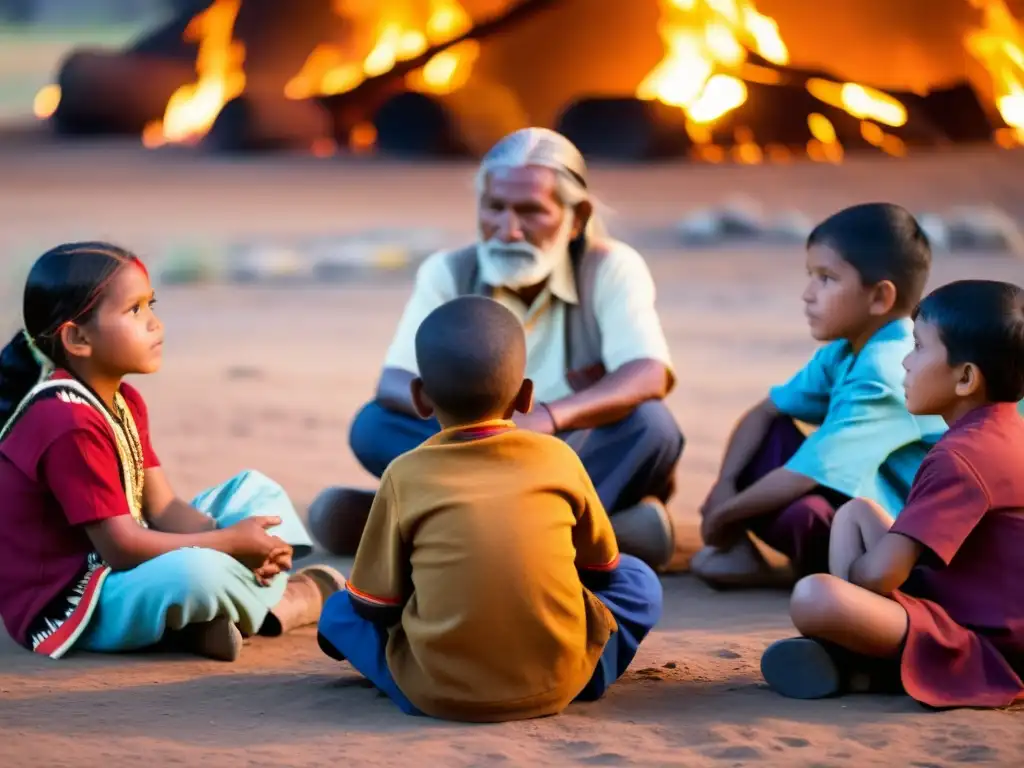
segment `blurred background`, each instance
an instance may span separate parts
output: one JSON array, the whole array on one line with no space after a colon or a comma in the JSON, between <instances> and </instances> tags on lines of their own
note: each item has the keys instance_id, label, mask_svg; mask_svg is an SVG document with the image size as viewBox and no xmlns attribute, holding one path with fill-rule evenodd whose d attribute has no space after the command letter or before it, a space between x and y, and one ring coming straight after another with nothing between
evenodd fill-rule
<instances>
[{"instance_id":1,"label":"blurred background","mask_svg":"<svg viewBox=\"0 0 1024 768\"><path fill-rule=\"evenodd\" d=\"M799 365L811 348L799 307L804 237L816 221L845 205L879 198L901 203L919 215L937 250L933 285L960 276L998 276L1022 282L1024 92L1024 1L992 0L394 0L0 0L0 249L5 267L3 329L17 327L24 274L39 252L61 240L106 238L136 249L151 266L170 333L165 372L144 384L169 465L194 490L240 466L255 466L279 477L301 502L329 482L367 482L345 447L347 424L372 387L419 261L434 249L466 243L475 233L474 160L503 134L532 124L557 128L581 146L613 232L643 252L657 280L662 317L681 375L671 403L690 441L680 471L680 504L691 509L713 475L722 442L735 415ZM231 388L227 402L205 403Z\"/></svg>"}]
</instances>

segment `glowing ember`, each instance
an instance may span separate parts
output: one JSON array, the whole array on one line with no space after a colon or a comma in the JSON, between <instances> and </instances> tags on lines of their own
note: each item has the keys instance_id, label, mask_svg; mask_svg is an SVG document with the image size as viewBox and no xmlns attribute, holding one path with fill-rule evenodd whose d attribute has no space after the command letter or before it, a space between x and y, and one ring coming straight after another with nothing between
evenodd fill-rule
<instances>
[{"instance_id":1,"label":"glowing ember","mask_svg":"<svg viewBox=\"0 0 1024 768\"><path fill-rule=\"evenodd\" d=\"M327 138L319 138L314 141L310 147L310 152L314 157L323 158L327 158L333 156L337 151L337 146L333 139Z\"/></svg>"},{"instance_id":2,"label":"glowing ember","mask_svg":"<svg viewBox=\"0 0 1024 768\"><path fill-rule=\"evenodd\" d=\"M197 82L183 86L174 92L168 102L163 120L146 126L143 133L143 144L151 148L167 143L195 143L207 133L224 105L243 92L246 79L242 65L245 54L244 46L233 38L233 30L242 0L216 0L211 6L193 18L185 31L185 40L198 40L198 52L196 64Z\"/></svg>"},{"instance_id":3,"label":"glowing ember","mask_svg":"<svg viewBox=\"0 0 1024 768\"><path fill-rule=\"evenodd\" d=\"M291 99L302 99L320 95L336 95L352 90L368 78L386 73L399 62L415 58L432 46L445 43L467 32L473 21L457 0L418 0L413 6L396 4L380 7L380 16L370 50L361 56L345 53L336 45L323 45L314 50L298 73L285 85L285 95ZM480 50L477 41L465 41L429 59L425 66L407 77L406 84L410 89L428 93L447 93L463 86L468 79Z\"/></svg>"},{"instance_id":4,"label":"glowing ember","mask_svg":"<svg viewBox=\"0 0 1024 768\"><path fill-rule=\"evenodd\" d=\"M893 156L901 157L906 154L906 147L904 142L896 136L885 133L883 129L876 124L869 121L862 121L860 126L862 138L868 143Z\"/></svg>"},{"instance_id":5,"label":"glowing ember","mask_svg":"<svg viewBox=\"0 0 1024 768\"><path fill-rule=\"evenodd\" d=\"M810 158L815 161L820 162L841 163L844 155L843 147L839 141L833 124L823 115L819 113L813 113L808 116L808 127L813 137L807 144L807 151Z\"/></svg>"},{"instance_id":6,"label":"glowing ember","mask_svg":"<svg viewBox=\"0 0 1024 768\"><path fill-rule=\"evenodd\" d=\"M1004 121L1015 131L1017 143L1024 143L1024 35L1021 24L1014 17L1003 0L967 0L982 13L982 26L969 32L965 38L966 48L986 69L992 80L996 105ZM998 142L1005 146L1005 136Z\"/></svg>"},{"instance_id":7,"label":"glowing ember","mask_svg":"<svg viewBox=\"0 0 1024 768\"><path fill-rule=\"evenodd\" d=\"M806 84L808 92L817 99L829 105L846 111L854 117L872 120L894 127L900 127L907 123L907 113L905 108L896 98L877 90L854 83L841 84L822 79L812 78Z\"/></svg>"},{"instance_id":8,"label":"glowing ember","mask_svg":"<svg viewBox=\"0 0 1024 768\"><path fill-rule=\"evenodd\" d=\"M639 85L636 94L639 99L657 100L669 105L681 107L693 121L704 124L711 123L744 103L747 96L745 85L732 74L745 64L748 50L753 50L770 62L782 65L788 63L789 55L773 20L760 14L750 0L659 0L661 11L658 30L666 49L666 55Z\"/></svg>"},{"instance_id":9,"label":"glowing ember","mask_svg":"<svg viewBox=\"0 0 1024 768\"><path fill-rule=\"evenodd\" d=\"M50 84L43 87L36 95L33 104L33 112L38 119L43 120L50 118L56 111L61 99L61 90L59 86L55 84Z\"/></svg>"},{"instance_id":10,"label":"glowing ember","mask_svg":"<svg viewBox=\"0 0 1024 768\"><path fill-rule=\"evenodd\" d=\"M351 151L357 154L363 154L371 151L375 145L377 140L377 133L376 129L372 123L362 122L353 127L349 137L349 147Z\"/></svg>"}]
</instances>

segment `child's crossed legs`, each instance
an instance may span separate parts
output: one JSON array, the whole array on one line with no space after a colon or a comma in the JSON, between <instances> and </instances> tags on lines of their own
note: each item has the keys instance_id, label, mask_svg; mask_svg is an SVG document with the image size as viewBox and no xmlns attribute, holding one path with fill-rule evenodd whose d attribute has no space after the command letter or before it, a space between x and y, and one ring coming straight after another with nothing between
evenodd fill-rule
<instances>
[{"instance_id":1,"label":"child's crossed legs","mask_svg":"<svg viewBox=\"0 0 1024 768\"><path fill-rule=\"evenodd\" d=\"M855 561L878 543L893 525L893 518L878 504L868 499L858 498L845 503L835 514L832 523L829 541L829 571L832 575L845 581L849 581L850 569Z\"/></svg>"}]
</instances>

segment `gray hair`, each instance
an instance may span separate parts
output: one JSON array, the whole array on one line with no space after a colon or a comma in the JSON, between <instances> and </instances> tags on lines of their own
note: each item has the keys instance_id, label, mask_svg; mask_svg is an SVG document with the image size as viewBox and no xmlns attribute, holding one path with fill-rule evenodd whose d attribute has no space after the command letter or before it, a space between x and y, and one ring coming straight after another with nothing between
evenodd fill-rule
<instances>
[{"instance_id":1,"label":"gray hair","mask_svg":"<svg viewBox=\"0 0 1024 768\"><path fill-rule=\"evenodd\" d=\"M587 188L587 170L584 158L576 146L563 135L545 128L533 127L519 130L509 134L497 142L483 157L476 178L476 189L478 197L483 195L490 172L500 168L515 168L529 166L537 166L549 168L556 172L557 184L556 193L560 202L567 207L574 208L582 202L590 201L594 209L583 232L585 240L601 239L607 236L606 228L598 213L599 204Z\"/></svg>"}]
</instances>

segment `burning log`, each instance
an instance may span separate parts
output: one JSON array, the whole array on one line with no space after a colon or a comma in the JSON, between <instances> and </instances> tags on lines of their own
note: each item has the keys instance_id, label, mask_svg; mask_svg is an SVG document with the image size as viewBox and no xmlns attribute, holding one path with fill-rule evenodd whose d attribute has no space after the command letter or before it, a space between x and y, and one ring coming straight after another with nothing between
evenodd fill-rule
<instances>
[{"instance_id":1,"label":"burning log","mask_svg":"<svg viewBox=\"0 0 1024 768\"><path fill-rule=\"evenodd\" d=\"M825 143L861 144L860 121L843 110L818 101L804 87L795 85L770 85L747 82L747 99L740 106L724 115L709 128L710 140L714 145L733 146L744 141L743 136L759 146L775 145L803 150L810 140L824 138L815 135L816 123L824 127L824 121L809 119L811 115L821 115L833 127L834 135L828 136L826 127Z\"/></svg>"},{"instance_id":2,"label":"burning log","mask_svg":"<svg viewBox=\"0 0 1024 768\"><path fill-rule=\"evenodd\" d=\"M993 126L974 88L965 82L947 88L934 90L922 97L917 97L920 101L920 111L954 143L991 142L993 135Z\"/></svg>"},{"instance_id":3,"label":"burning log","mask_svg":"<svg viewBox=\"0 0 1024 768\"><path fill-rule=\"evenodd\" d=\"M209 104L210 82L220 75L227 82L244 86L247 97L257 93L260 103L268 106L242 108L241 124L256 121L253 129L233 127L230 136L222 136L224 145L269 146L292 142L311 124L309 116L316 112L315 105L294 107L277 98L289 77L301 64L312 45L337 34L344 23L334 12L330 0L251 0L228 2L221 0L181 0L175 17L120 52L83 51L74 53L63 66L59 76L59 100L53 122L60 133L141 134L147 146L185 140L176 131L169 138L160 131L145 132L165 118L173 95L179 118L207 111L195 125L184 126L189 142L200 137L212 123L220 104ZM268 118L269 103L276 103L290 115L306 114L308 119L293 130L282 131L282 120ZM208 96L199 109L186 104L198 91ZM179 88L194 85L192 96L180 98ZM229 126L239 126L238 112L226 119ZM238 92L225 87L226 99ZM172 122L180 129L181 119Z\"/></svg>"},{"instance_id":4,"label":"burning log","mask_svg":"<svg viewBox=\"0 0 1024 768\"><path fill-rule=\"evenodd\" d=\"M321 97L321 101L334 117L336 135L346 135L352 126L370 119L390 99L406 89L404 83L406 76L422 68L436 56L466 41L482 41L497 34L505 33L555 5L557 0L520 0L501 14L477 24L463 34L428 48L419 55L396 63L386 72L366 79L350 90L336 95Z\"/></svg>"},{"instance_id":5,"label":"burning log","mask_svg":"<svg viewBox=\"0 0 1024 768\"><path fill-rule=\"evenodd\" d=\"M332 142L333 129L330 117L320 104L312 100L299 101L286 99L283 94L279 96L244 94L228 102L220 112L202 142L204 148L223 153L243 153L261 151L309 150Z\"/></svg>"},{"instance_id":6,"label":"burning log","mask_svg":"<svg viewBox=\"0 0 1024 768\"><path fill-rule=\"evenodd\" d=\"M960 83L946 88L934 90L925 95L899 91L884 92L904 107L908 115L903 126L889 126L884 129L909 144L932 146L953 142L991 141L994 128L973 87L966 83ZM776 65L752 53L742 75L756 82L800 88L820 92L822 83L840 85L843 81L830 73Z\"/></svg>"},{"instance_id":7,"label":"burning log","mask_svg":"<svg viewBox=\"0 0 1024 768\"><path fill-rule=\"evenodd\" d=\"M683 110L657 101L650 101L627 97L595 97L582 99L572 103L558 119L556 129L568 138L588 157L616 160L637 161L676 157L686 154L693 143L687 131L687 119Z\"/></svg>"},{"instance_id":8,"label":"burning log","mask_svg":"<svg viewBox=\"0 0 1024 768\"><path fill-rule=\"evenodd\" d=\"M528 118L515 96L507 89L496 83L476 80L451 93L440 95L404 91L385 102L373 119L377 135L376 148L382 153L404 156L480 156L502 137L529 124Z\"/></svg>"},{"instance_id":9,"label":"burning log","mask_svg":"<svg viewBox=\"0 0 1024 768\"><path fill-rule=\"evenodd\" d=\"M79 51L71 54L60 67L58 81L61 91L61 98L51 119L56 132L63 135L94 134L125 134L139 136L147 123L161 118L169 98L174 91L194 78L194 69L191 61L181 61L138 54L95 51Z\"/></svg>"}]
</instances>

